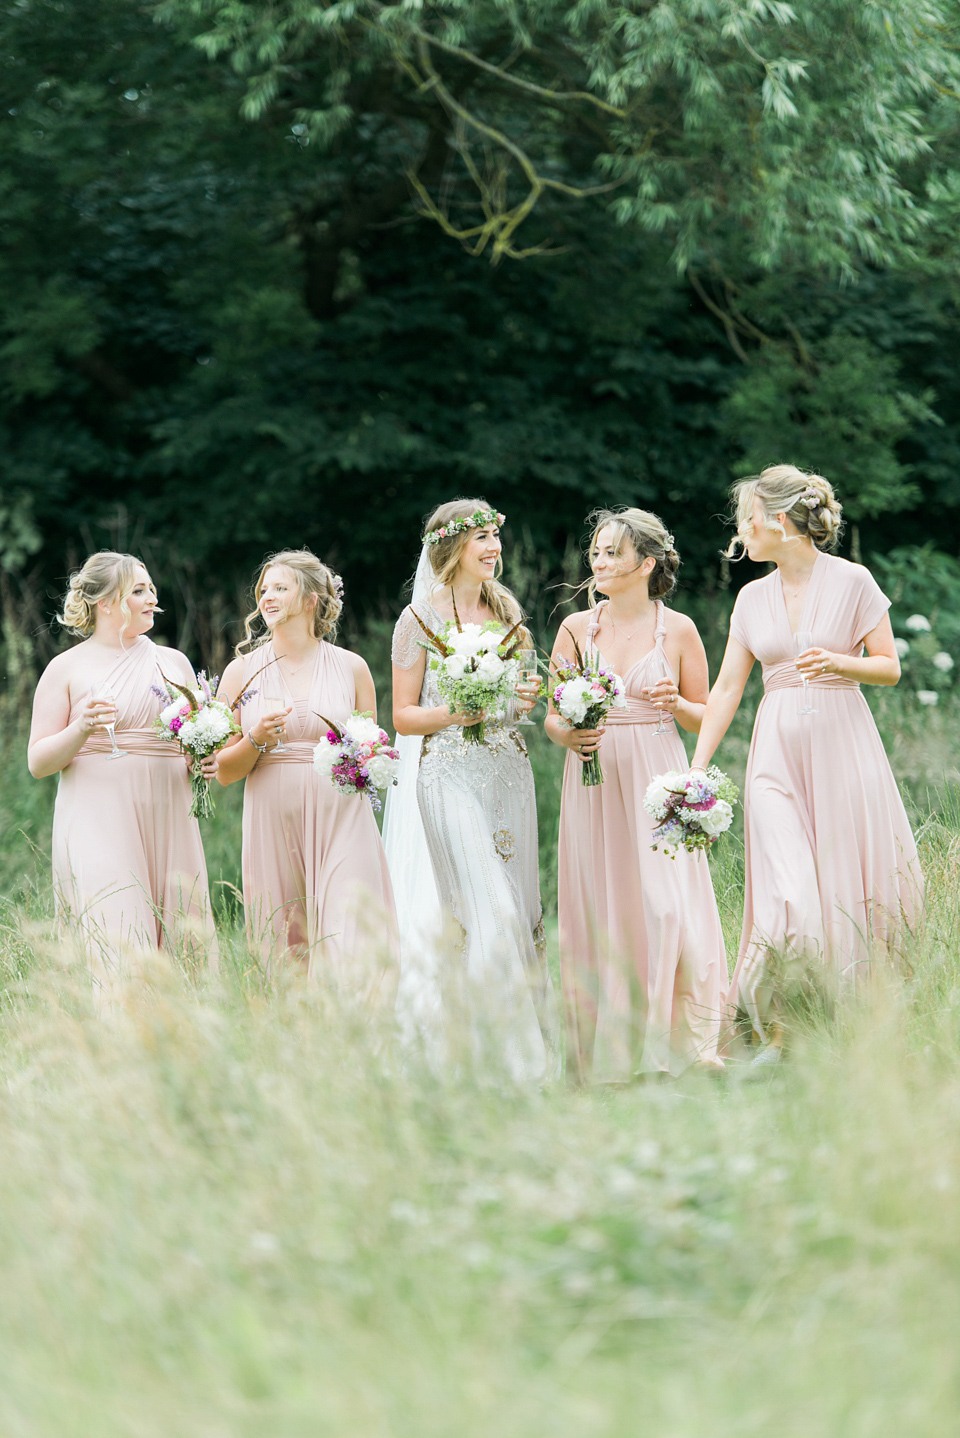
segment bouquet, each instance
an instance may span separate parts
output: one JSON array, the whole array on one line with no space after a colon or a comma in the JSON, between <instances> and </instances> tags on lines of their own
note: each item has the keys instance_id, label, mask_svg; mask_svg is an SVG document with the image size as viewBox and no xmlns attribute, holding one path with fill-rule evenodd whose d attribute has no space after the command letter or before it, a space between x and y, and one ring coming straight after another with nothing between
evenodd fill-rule
<instances>
[{"instance_id":1,"label":"bouquet","mask_svg":"<svg viewBox=\"0 0 960 1438\"><path fill-rule=\"evenodd\" d=\"M382 804L378 792L396 783L400 764L399 752L390 745L389 737L368 714L355 713L342 727L321 716L328 727L327 733L314 747L314 769L344 794L368 795L374 810L379 811Z\"/></svg>"},{"instance_id":2,"label":"bouquet","mask_svg":"<svg viewBox=\"0 0 960 1438\"><path fill-rule=\"evenodd\" d=\"M576 661L558 660L556 667L557 680L551 696L555 709L571 729L596 729L610 710L627 708L627 702L624 683L621 677L601 663L598 657L584 656L574 639ZM598 753L594 752L581 768L581 781L584 786L595 786L605 782Z\"/></svg>"},{"instance_id":3,"label":"bouquet","mask_svg":"<svg viewBox=\"0 0 960 1438\"><path fill-rule=\"evenodd\" d=\"M681 845L689 852L712 847L722 833L729 829L733 816L733 807L739 798L739 789L715 764L704 773L668 772L653 779L646 790L644 809L656 822L652 846L655 851L661 844L671 858Z\"/></svg>"},{"instance_id":4,"label":"bouquet","mask_svg":"<svg viewBox=\"0 0 960 1438\"><path fill-rule=\"evenodd\" d=\"M218 751L231 736L240 732L229 705L214 697L217 679L209 683L202 670L198 676L198 688L193 689L168 680L163 676L165 688L151 686L165 706L155 721L154 729L163 740L180 743L182 750L193 756L194 762L191 768L192 801L189 813L192 817L209 818L215 812L209 782L201 772L198 761Z\"/></svg>"},{"instance_id":5,"label":"bouquet","mask_svg":"<svg viewBox=\"0 0 960 1438\"><path fill-rule=\"evenodd\" d=\"M522 646L521 620L505 635L501 634L496 623L461 625L454 606L455 620L447 625L441 635L435 634L414 614L434 650L430 663L437 676L437 687L453 712L502 714L514 692L520 669L518 654ZM483 744L485 736L485 721L462 728L465 741Z\"/></svg>"}]
</instances>

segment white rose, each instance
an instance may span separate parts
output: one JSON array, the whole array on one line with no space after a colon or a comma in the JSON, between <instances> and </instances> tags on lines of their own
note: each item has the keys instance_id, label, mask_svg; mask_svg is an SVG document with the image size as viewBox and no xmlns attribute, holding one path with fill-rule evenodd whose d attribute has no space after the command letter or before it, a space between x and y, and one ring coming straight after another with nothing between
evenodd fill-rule
<instances>
[{"instance_id":1,"label":"white rose","mask_svg":"<svg viewBox=\"0 0 960 1438\"><path fill-rule=\"evenodd\" d=\"M378 743L383 742L382 732L377 722L370 717L354 715L342 727L345 733L349 738L358 743Z\"/></svg>"},{"instance_id":2,"label":"white rose","mask_svg":"<svg viewBox=\"0 0 960 1438\"><path fill-rule=\"evenodd\" d=\"M945 651L941 651L933 656L933 664L940 672L947 673L954 667L954 661L951 655Z\"/></svg>"},{"instance_id":3,"label":"white rose","mask_svg":"<svg viewBox=\"0 0 960 1438\"><path fill-rule=\"evenodd\" d=\"M366 764L366 768L371 781L376 788L381 790L387 788L395 782L399 771L400 761L386 753L380 753L372 757Z\"/></svg>"},{"instance_id":4,"label":"white rose","mask_svg":"<svg viewBox=\"0 0 960 1438\"><path fill-rule=\"evenodd\" d=\"M931 625L928 619L922 615L918 614L914 614L907 618L905 622L905 628L909 631L915 633L925 633L931 631Z\"/></svg>"},{"instance_id":5,"label":"white rose","mask_svg":"<svg viewBox=\"0 0 960 1438\"><path fill-rule=\"evenodd\" d=\"M917 690L917 697L919 702L923 705L932 707L938 705L939 696L936 690Z\"/></svg>"},{"instance_id":6,"label":"white rose","mask_svg":"<svg viewBox=\"0 0 960 1438\"><path fill-rule=\"evenodd\" d=\"M480 658L477 667L477 673L485 679L499 679L503 672L504 666L503 662L495 652L484 652Z\"/></svg>"},{"instance_id":7,"label":"white rose","mask_svg":"<svg viewBox=\"0 0 960 1438\"><path fill-rule=\"evenodd\" d=\"M328 780L331 776L334 765L338 762L341 754L341 746L337 744L332 744L324 737L315 746L313 752L313 766L316 772Z\"/></svg>"},{"instance_id":8,"label":"white rose","mask_svg":"<svg viewBox=\"0 0 960 1438\"><path fill-rule=\"evenodd\" d=\"M467 658L460 654L455 654L450 656L443 661L443 670L450 679L457 680L463 677L466 671L467 663Z\"/></svg>"},{"instance_id":9,"label":"white rose","mask_svg":"<svg viewBox=\"0 0 960 1438\"><path fill-rule=\"evenodd\" d=\"M185 699L181 697L166 706L161 712L160 717L165 726L169 726L170 722L180 714L186 703Z\"/></svg>"},{"instance_id":10,"label":"white rose","mask_svg":"<svg viewBox=\"0 0 960 1438\"><path fill-rule=\"evenodd\" d=\"M910 652L910 645L908 641L901 637L897 637L894 642L898 656L902 659Z\"/></svg>"},{"instance_id":11,"label":"white rose","mask_svg":"<svg viewBox=\"0 0 960 1438\"><path fill-rule=\"evenodd\" d=\"M651 817L659 821L665 817L667 812L667 799L670 789L679 787L682 777L675 773L667 773L656 777L651 781L647 788L644 799L644 808Z\"/></svg>"},{"instance_id":12,"label":"white rose","mask_svg":"<svg viewBox=\"0 0 960 1438\"><path fill-rule=\"evenodd\" d=\"M697 812L695 821L703 833L710 837L716 836L726 831L730 826L733 816L732 806L726 801L719 798L711 809Z\"/></svg>"},{"instance_id":13,"label":"white rose","mask_svg":"<svg viewBox=\"0 0 960 1438\"><path fill-rule=\"evenodd\" d=\"M461 632L453 631L446 636L446 641L455 653L470 658L474 657L486 649L488 637L479 625L473 624L463 625Z\"/></svg>"}]
</instances>

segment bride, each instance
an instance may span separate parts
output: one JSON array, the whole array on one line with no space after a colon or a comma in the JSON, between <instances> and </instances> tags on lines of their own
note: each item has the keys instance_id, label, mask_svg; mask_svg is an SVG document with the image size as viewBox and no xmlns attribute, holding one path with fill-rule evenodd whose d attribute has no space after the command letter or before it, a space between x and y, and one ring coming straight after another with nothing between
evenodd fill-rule
<instances>
[{"instance_id":1,"label":"bride","mask_svg":"<svg viewBox=\"0 0 960 1438\"><path fill-rule=\"evenodd\" d=\"M428 662L428 640L421 625L439 635L452 622L495 625L505 633L522 619L520 605L498 578L501 568L500 515L481 500L467 499L441 504L427 523L411 604L402 612L393 637L393 715L403 759L400 783L389 796L383 834L397 903L402 945L401 1014L435 1052L438 1043L449 1052L456 1015L461 1014L475 1058L503 1067L516 1079L543 1079L553 1070L550 1015L552 1008L539 889L535 795L531 767L521 734L503 717L487 715L482 745L465 741L462 728L478 722L478 714L452 713L441 697ZM443 924L454 961L438 969L432 953ZM525 712L535 703L535 689L518 686L516 707Z\"/></svg>"}]
</instances>

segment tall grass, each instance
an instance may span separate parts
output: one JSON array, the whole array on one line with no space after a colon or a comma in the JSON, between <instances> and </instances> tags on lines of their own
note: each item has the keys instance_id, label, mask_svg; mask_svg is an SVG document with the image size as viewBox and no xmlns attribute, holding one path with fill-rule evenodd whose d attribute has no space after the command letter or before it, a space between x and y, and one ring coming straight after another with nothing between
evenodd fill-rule
<instances>
[{"instance_id":1,"label":"tall grass","mask_svg":"<svg viewBox=\"0 0 960 1438\"><path fill-rule=\"evenodd\" d=\"M929 911L900 972L880 972L870 990L828 1015L810 1006L791 1014L791 1058L772 1078L751 1083L742 1071L601 1093L480 1087L461 1074L432 1075L396 1049L388 1021L282 978L271 986L244 945L230 886L238 881L239 789L224 793L204 838L221 902L222 964L215 980L158 961L109 1020L95 1018L86 977L51 929L47 864L53 784L25 777L21 734L6 737L0 760L0 980L0 1434L14 1438L315 1438L618 1438L635 1434L661 1438L946 1438L956 1432L960 1368L960 806L951 782L957 752L948 712L922 726L905 698L888 697L879 712L886 739L910 788L929 888ZM546 895L550 895L561 754L534 739ZM742 857L735 838L718 849L713 870L731 954L738 934ZM720 758L740 773L750 729L747 713Z\"/></svg>"}]
</instances>

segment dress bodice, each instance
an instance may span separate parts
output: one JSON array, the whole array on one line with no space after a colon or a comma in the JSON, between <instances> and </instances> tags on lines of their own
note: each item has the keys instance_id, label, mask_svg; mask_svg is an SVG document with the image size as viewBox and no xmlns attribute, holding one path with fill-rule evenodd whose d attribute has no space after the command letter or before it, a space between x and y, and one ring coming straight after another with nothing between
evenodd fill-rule
<instances>
[{"instance_id":1,"label":"dress bodice","mask_svg":"<svg viewBox=\"0 0 960 1438\"><path fill-rule=\"evenodd\" d=\"M340 725L351 717L356 703L355 681L346 652L322 639L317 647L308 694L299 700L293 697L282 668L269 641L244 656L243 682L250 687L250 698L242 705L241 720L244 731L253 727L276 699L293 709L286 721L287 738L281 752L261 755L257 762L312 762L313 748L326 732L326 719Z\"/></svg>"},{"instance_id":2,"label":"dress bodice","mask_svg":"<svg viewBox=\"0 0 960 1438\"><path fill-rule=\"evenodd\" d=\"M608 712L604 724L609 725L659 724L662 715L664 725L673 724L673 715L665 710L661 710L643 696L643 691L664 678L675 678L665 652L666 610L662 600L657 600L654 646L638 659L622 677L626 690L627 708ZM602 610L609 601L601 600L591 612L586 635L588 653L607 663L596 644Z\"/></svg>"},{"instance_id":3,"label":"dress bodice","mask_svg":"<svg viewBox=\"0 0 960 1438\"><path fill-rule=\"evenodd\" d=\"M436 672L431 666L430 657L433 652L423 631L417 622L416 614L433 633L441 633L447 623L428 600L418 600L415 608L411 604L402 613L395 628L392 650L393 663L399 668L408 669L413 667L421 652L426 652L426 663L419 699L421 708L448 707L438 687ZM465 740L460 725L440 730L424 738L422 753L458 755L462 758L470 758L482 747L500 749L506 744L518 748L525 754L525 748L512 720L508 716L486 718L484 746L478 746Z\"/></svg>"},{"instance_id":4,"label":"dress bodice","mask_svg":"<svg viewBox=\"0 0 960 1438\"><path fill-rule=\"evenodd\" d=\"M861 655L864 640L885 615L890 602L866 567L822 552L817 555L805 597L797 632L811 634L813 646L852 657ZM796 652L779 570L747 584L738 595L731 618L729 633L761 663L765 691L799 687L803 681L796 667ZM830 688L860 688L856 681L836 675L821 675L808 682Z\"/></svg>"}]
</instances>

